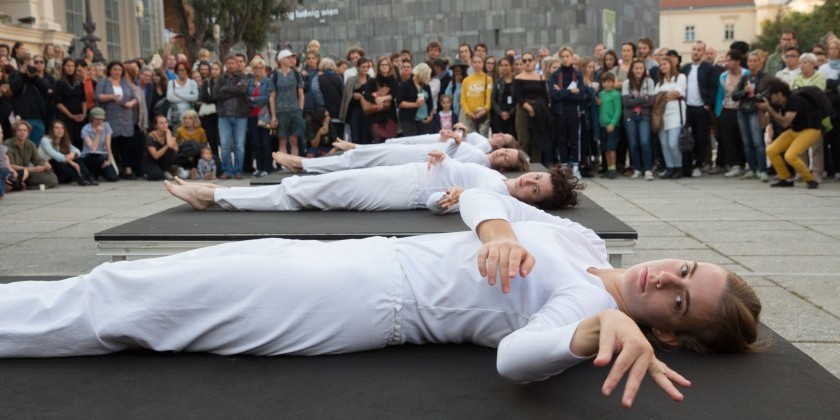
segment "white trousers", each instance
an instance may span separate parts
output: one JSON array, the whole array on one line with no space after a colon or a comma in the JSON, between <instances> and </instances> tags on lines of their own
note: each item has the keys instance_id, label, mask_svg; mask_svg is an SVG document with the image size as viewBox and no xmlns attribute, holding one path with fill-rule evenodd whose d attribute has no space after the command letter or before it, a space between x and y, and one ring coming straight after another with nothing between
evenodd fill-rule
<instances>
[{"instance_id":1,"label":"white trousers","mask_svg":"<svg viewBox=\"0 0 840 420\"><path fill-rule=\"evenodd\" d=\"M218 188L214 190L214 198L216 203L225 209L245 211L293 211L307 209L372 211L395 210L410 210L426 204L425 200L419 203L421 171L425 170L425 165L402 165L377 167L336 172L314 176L297 176L286 178L278 185L255 187Z\"/></svg>"},{"instance_id":2,"label":"white trousers","mask_svg":"<svg viewBox=\"0 0 840 420\"><path fill-rule=\"evenodd\" d=\"M364 145L339 155L307 159L303 159L302 164L304 171L311 173L326 173L351 169L376 167L377 166L393 166L427 161L429 150L428 146L419 146L394 144L392 145Z\"/></svg>"},{"instance_id":3,"label":"white trousers","mask_svg":"<svg viewBox=\"0 0 840 420\"><path fill-rule=\"evenodd\" d=\"M104 354L137 347L161 351L209 352L222 355L239 354L270 355L291 354L310 355L364 351L400 343L400 315L405 275L397 259L392 238L368 238L362 240L330 242L266 239L225 244L160 258L103 264L88 274L60 281L10 283L0 285L0 357L48 357Z\"/></svg>"}]
</instances>

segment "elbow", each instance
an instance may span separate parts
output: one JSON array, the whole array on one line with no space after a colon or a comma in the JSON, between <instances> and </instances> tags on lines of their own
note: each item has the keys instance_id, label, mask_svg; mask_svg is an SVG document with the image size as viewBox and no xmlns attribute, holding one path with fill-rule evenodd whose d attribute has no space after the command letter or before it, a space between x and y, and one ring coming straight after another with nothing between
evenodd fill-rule
<instances>
[{"instance_id":1,"label":"elbow","mask_svg":"<svg viewBox=\"0 0 840 420\"><path fill-rule=\"evenodd\" d=\"M528 384L534 381L524 377L514 363L511 363L501 357L497 357L497 371L501 377L509 382L519 384Z\"/></svg>"}]
</instances>

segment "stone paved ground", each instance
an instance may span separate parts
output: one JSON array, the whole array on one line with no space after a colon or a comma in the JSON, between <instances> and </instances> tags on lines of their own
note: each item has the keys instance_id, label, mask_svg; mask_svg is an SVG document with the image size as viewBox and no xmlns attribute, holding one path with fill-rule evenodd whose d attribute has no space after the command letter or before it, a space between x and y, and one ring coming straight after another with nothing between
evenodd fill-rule
<instances>
[{"instance_id":1,"label":"stone paved ground","mask_svg":"<svg viewBox=\"0 0 840 420\"><path fill-rule=\"evenodd\" d=\"M674 257L718 263L743 275L756 289L764 303L763 322L808 354L840 379L840 182L828 181L816 190L807 190L799 183L795 188L776 191L757 181L728 180L718 175L697 179L646 182L626 179L611 180L589 179L586 195L639 231L637 254L625 257L625 266L649 259ZM99 256L93 238L94 233L180 204L163 190L162 184L143 181L123 181L91 187L62 186L55 190L13 193L0 202L0 275L54 275L71 276L85 272L107 259ZM224 181L228 185L245 185L248 181Z\"/></svg>"}]
</instances>

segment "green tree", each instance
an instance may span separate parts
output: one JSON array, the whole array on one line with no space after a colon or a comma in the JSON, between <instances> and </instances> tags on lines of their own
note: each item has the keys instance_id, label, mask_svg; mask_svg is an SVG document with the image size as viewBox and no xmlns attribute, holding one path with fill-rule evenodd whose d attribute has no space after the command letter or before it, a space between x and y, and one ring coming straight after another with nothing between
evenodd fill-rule
<instances>
[{"instance_id":1,"label":"green tree","mask_svg":"<svg viewBox=\"0 0 840 420\"><path fill-rule=\"evenodd\" d=\"M295 3L302 4L304 0L178 0L174 9L180 26L179 31L184 37L187 49L192 57L196 57L198 49L214 45L213 29L214 25L219 25L220 33L218 49L219 54L222 58L228 54L232 46L241 41L245 43L249 57L265 44L271 22L286 19L286 14L293 8Z\"/></svg>"},{"instance_id":2,"label":"green tree","mask_svg":"<svg viewBox=\"0 0 840 420\"><path fill-rule=\"evenodd\" d=\"M784 28L792 28L797 31L798 45L804 50L809 50L810 46L820 41L823 36L829 32L840 33L840 0L826 0L824 4L814 8L813 12L805 14L796 12L779 14L774 20L765 21L761 23L761 33L752 45L755 48L760 48L771 53L777 48L781 32Z\"/></svg>"}]
</instances>

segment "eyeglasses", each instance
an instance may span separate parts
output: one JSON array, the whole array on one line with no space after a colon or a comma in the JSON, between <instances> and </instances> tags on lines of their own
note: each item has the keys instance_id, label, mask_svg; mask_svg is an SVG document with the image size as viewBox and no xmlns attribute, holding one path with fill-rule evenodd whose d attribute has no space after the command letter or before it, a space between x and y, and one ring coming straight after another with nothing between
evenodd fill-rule
<instances>
[{"instance_id":1,"label":"eyeglasses","mask_svg":"<svg viewBox=\"0 0 840 420\"><path fill-rule=\"evenodd\" d=\"M35 59L34 64L44 64L45 62L41 60L36 60Z\"/></svg>"},{"instance_id":2,"label":"eyeglasses","mask_svg":"<svg viewBox=\"0 0 840 420\"><path fill-rule=\"evenodd\" d=\"M528 63L533 62L533 59L523 59L521 60L525 63Z\"/></svg>"}]
</instances>

